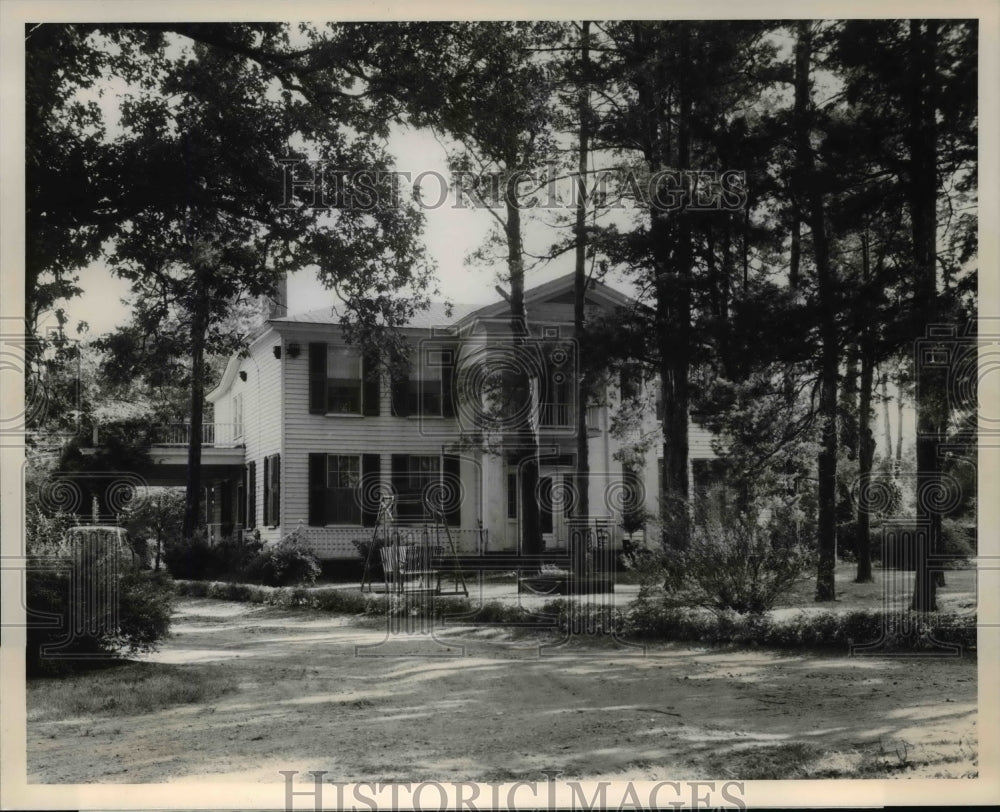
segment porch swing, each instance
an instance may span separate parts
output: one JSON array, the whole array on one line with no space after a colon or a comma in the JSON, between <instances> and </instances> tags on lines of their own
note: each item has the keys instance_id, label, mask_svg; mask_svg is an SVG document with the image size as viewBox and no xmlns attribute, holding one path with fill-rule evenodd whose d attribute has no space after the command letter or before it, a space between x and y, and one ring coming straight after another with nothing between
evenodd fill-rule
<instances>
[{"instance_id":1,"label":"porch swing","mask_svg":"<svg viewBox=\"0 0 1000 812\"><path fill-rule=\"evenodd\" d=\"M393 519L395 498L391 495L384 495L381 500L365 562L360 589L372 593L416 595L469 595L468 590L456 547L442 510L434 506L428 506L434 519L433 523L419 528L401 528ZM373 554L378 549L383 577L382 585L375 584L373 578ZM451 586L447 589L442 584L446 571L440 564L446 555L452 566L446 569L450 575ZM446 545L442 543L442 529L446 540ZM419 538L413 538L418 531Z\"/></svg>"}]
</instances>

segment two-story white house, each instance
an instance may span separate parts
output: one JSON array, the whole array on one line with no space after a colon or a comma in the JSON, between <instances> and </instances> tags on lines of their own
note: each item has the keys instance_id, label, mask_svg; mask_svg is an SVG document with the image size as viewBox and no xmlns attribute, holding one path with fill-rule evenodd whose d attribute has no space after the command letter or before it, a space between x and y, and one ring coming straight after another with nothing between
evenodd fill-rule
<instances>
[{"instance_id":1,"label":"two-story white house","mask_svg":"<svg viewBox=\"0 0 1000 812\"><path fill-rule=\"evenodd\" d=\"M392 493L396 524L429 525L443 517L462 554L520 551L520 470L504 431L482 432L491 373L511 364L529 372L533 389L531 422L540 452L538 497L546 549L565 549L568 517L572 511L576 460L575 345L573 341L573 275L568 275L526 291L525 300L532 340L530 351L515 345L510 334L509 304L503 300L487 306L430 306L400 330L412 348L409 375L391 378L356 347L347 343L331 308L268 318L256 332L245 355L232 357L217 387L207 397L214 408L214 423L206 427L207 519L220 533L257 529L265 540L277 540L298 528L320 559L353 559L358 555L353 541L372 537L381 497ZM619 397L618 385L610 382L587 410L590 515L605 522L614 546L621 544L623 512L640 505L655 514L659 494L657 454L661 444L654 442L640 471L625 472L615 457L620 442L610 432L610 418ZM587 292L587 307L608 313L636 306L633 300L605 284L593 282ZM692 426L690 450L692 461L714 457L707 433ZM650 412L648 428L655 431L656 417Z\"/></svg>"}]
</instances>

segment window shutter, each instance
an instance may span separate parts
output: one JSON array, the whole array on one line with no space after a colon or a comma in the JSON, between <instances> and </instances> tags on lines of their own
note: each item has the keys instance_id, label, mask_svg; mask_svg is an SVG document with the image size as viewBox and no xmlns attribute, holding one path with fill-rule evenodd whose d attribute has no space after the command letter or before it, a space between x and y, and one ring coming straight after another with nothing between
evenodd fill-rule
<instances>
[{"instance_id":1,"label":"window shutter","mask_svg":"<svg viewBox=\"0 0 1000 812\"><path fill-rule=\"evenodd\" d=\"M382 490L378 487L381 472L380 463L380 456L376 454L363 454L362 459L362 475L360 492L362 525L366 527L375 527L379 508L379 497Z\"/></svg>"},{"instance_id":2,"label":"window shutter","mask_svg":"<svg viewBox=\"0 0 1000 812\"><path fill-rule=\"evenodd\" d=\"M270 478L269 474L270 458L266 456L263 459L263 525L266 527L270 525Z\"/></svg>"},{"instance_id":3,"label":"window shutter","mask_svg":"<svg viewBox=\"0 0 1000 812\"><path fill-rule=\"evenodd\" d=\"M362 384L363 416L380 416L380 374L378 366L378 358L372 353L364 353L362 357Z\"/></svg>"},{"instance_id":4,"label":"window shutter","mask_svg":"<svg viewBox=\"0 0 1000 812\"><path fill-rule=\"evenodd\" d=\"M322 526L326 524L325 507L326 485L326 455L321 453L309 453L308 458L308 525L313 526Z\"/></svg>"},{"instance_id":5,"label":"window shutter","mask_svg":"<svg viewBox=\"0 0 1000 812\"><path fill-rule=\"evenodd\" d=\"M327 370L327 344L322 341L308 344L309 366L309 412L313 414L325 414L326 410Z\"/></svg>"},{"instance_id":6,"label":"window shutter","mask_svg":"<svg viewBox=\"0 0 1000 812\"><path fill-rule=\"evenodd\" d=\"M442 352L442 356L443 360L441 370L442 416L446 418L451 418L455 416L455 409L453 389L453 385L456 349L452 347L446 347Z\"/></svg>"},{"instance_id":7,"label":"window shutter","mask_svg":"<svg viewBox=\"0 0 1000 812\"><path fill-rule=\"evenodd\" d=\"M256 464L252 460L247 466L247 489L246 493L247 503L247 520L246 525L248 529L252 529L256 527L257 520L256 509Z\"/></svg>"},{"instance_id":8,"label":"window shutter","mask_svg":"<svg viewBox=\"0 0 1000 812\"><path fill-rule=\"evenodd\" d=\"M461 523L462 492L461 481L461 471L460 458L455 455L443 455L443 492L446 496L446 500L442 507L447 525L451 527L459 527Z\"/></svg>"},{"instance_id":9,"label":"window shutter","mask_svg":"<svg viewBox=\"0 0 1000 812\"><path fill-rule=\"evenodd\" d=\"M280 474L281 470L280 461L280 454L274 454L272 460L271 466L272 484L272 492L273 506L271 519L274 526L280 525Z\"/></svg>"}]
</instances>

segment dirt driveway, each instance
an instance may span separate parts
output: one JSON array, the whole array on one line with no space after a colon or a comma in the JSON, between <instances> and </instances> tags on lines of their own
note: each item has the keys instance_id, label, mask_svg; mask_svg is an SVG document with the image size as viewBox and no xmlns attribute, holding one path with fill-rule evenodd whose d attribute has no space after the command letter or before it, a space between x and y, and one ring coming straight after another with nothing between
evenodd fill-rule
<instances>
[{"instance_id":1,"label":"dirt driveway","mask_svg":"<svg viewBox=\"0 0 1000 812\"><path fill-rule=\"evenodd\" d=\"M976 773L976 664L974 659L828 656L758 651L728 651L677 645L648 646L644 652L610 642L600 645L571 639L560 646L539 649L540 638L513 637L502 630L453 628L426 635L388 635L385 628L352 625L344 618L201 599L181 600L172 638L148 660L208 668L237 687L207 705L178 705L141 715L39 721L29 693L28 773L31 783L158 782L178 780L282 782L279 770L326 770L328 780L540 780L543 770L560 770L566 778L648 779L879 776L963 777Z\"/></svg>"}]
</instances>

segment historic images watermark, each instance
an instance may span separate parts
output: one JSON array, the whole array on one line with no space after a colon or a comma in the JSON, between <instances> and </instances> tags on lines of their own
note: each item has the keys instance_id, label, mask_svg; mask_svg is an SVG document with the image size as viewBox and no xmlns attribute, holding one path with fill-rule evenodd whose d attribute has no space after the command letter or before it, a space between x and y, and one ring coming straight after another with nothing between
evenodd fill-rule
<instances>
[{"instance_id":1,"label":"historic images watermark","mask_svg":"<svg viewBox=\"0 0 1000 812\"><path fill-rule=\"evenodd\" d=\"M693 808L746 810L744 781L716 781L596 782L560 781L561 770L542 770L544 780L505 782L398 782L374 781L353 783L325 779L329 771L313 770L303 774L312 777L312 788L294 789L294 778L301 773L296 770L280 770L284 780L284 807L287 812L297 809L312 809L318 812L327 808L342 810L456 809L477 810L520 809L553 810L647 810Z\"/></svg>"},{"instance_id":2,"label":"historic images watermark","mask_svg":"<svg viewBox=\"0 0 1000 812\"><path fill-rule=\"evenodd\" d=\"M435 170L409 171L401 170L345 169L297 157L279 160L282 185L281 209L305 207L316 210L348 209L365 211L400 207L405 199L413 201L422 209L495 209L510 206L520 210L575 210L581 202L607 210L640 208L663 212L711 212L744 210L747 200L746 171L734 169L714 170L682 170L666 168L655 172L628 168L595 170L589 177L564 173L551 164L540 168L520 168L505 172L476 173L459 170L447 176Z\"/></svg>"}]
</instances>

